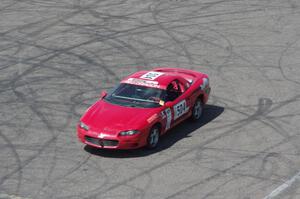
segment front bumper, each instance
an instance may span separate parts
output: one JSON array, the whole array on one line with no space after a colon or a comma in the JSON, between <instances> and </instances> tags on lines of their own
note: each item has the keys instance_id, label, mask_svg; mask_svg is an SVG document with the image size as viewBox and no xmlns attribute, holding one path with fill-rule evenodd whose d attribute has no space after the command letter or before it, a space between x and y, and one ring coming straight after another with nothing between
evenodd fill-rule
<instances>
[{"instance_id":1,"label":"front bumper","mask_svg":"<svg viewBox=\"0 0 300 199\"><path fill-rule=\"evenodd\" d=\"M146 143L146 139L142 136L142 132L137 135L131 136L119 136L107 135L103 137L99 138L97 134L98 133L87 131L86 131L78 127L77 128L77 134L79 141L80 141L85 144L98 148L111 149L134 149L139 148L145 145Z\"/></svg>"}]
</instances>

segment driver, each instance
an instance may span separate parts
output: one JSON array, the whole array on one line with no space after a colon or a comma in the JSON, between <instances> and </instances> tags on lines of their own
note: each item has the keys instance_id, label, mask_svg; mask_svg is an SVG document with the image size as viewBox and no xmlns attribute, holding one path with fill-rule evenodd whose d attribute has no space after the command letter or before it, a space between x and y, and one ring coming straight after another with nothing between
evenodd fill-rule
<instances>
[{"instance_id":1,"label":"driver","mask_svg":"<svg viewBox=\"0 0 300 199\"><path fill-rule=\"evenodd\" d=\"M175 82L177 81L174 81L170 83L167 88L166 93L167 97L166 95L166 101L172 101L176 99L180 94L180 91L177 83Z\"/></svg>"}]
</instances>

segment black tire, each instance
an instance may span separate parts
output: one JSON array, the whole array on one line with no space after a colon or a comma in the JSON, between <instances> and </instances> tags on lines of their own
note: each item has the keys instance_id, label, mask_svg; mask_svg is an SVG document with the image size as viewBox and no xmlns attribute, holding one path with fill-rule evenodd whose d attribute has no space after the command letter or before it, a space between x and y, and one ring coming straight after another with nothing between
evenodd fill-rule
<instances>
[{"instance_id":1,"label":"black tire","mask_svg":"<svg viewBox=\"0 0 300 199\"><path fill-rule=\"evenodd\" d=\"M147 139L147 143L146 148L151 149L153 149L157 147L158 145L159 140L160 136L160 130L159 125L156 125L152 127L150 131Z\"/></svg>"},{"instance_id":2,"label":"black tire","mask_svg":"<svg viewBox=\"0 0 300 199\"><path fill-rule=\"evenodd\" d=\"M193 107L192 113L191 117L192 121L199 121L202 115L203 111L203 104L201 100L201 99L198 98L195 103Z\"/></svg>"}]
</instances>

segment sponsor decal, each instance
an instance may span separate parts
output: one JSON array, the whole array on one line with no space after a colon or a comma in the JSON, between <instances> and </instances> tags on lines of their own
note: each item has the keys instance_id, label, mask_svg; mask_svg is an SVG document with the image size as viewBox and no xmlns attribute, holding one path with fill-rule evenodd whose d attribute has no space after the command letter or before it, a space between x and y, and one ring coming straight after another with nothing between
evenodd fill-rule
<instances>
[{"instance_id":1,"label":"sponsor decal","mask_svg":"<svg viewBox=\"0 0 300 199\"><path fill-rule=\"evenodd\" d=\"M160 115L162 119L166 119L166 125L165 130L167 130L171 127L172 115L171 110L172 109L168 108L164 110L163 110Z\"/></svg>"},{"instance_id":2,"label":"sponsor decal","mask_svg":"<svg viewBox=\"0 0 300 199\"><path fill-rule=\"evenodd\" d=\"M159 72L151 71L141 76L140 78L145 79L154 80L158 77L164 74L165 73Z\"/></svg>"},{"instance_id":3,"label":"sponsor decal","mask_svg":"<svg viewBox=\"0 0 300 199\"><path fill-rule=\"evenodd\" d=\"M148 118L147 121L148 123L152 123L158 116L156 113L155 114Z\"/></svg>"},{"instance_id":4,"label":"sponsor decal","mask_svg":"<svg viewBox=\"0 0 300 199\"><path fill-rule=\"evenodd\" d=\"M166 108L168 109L164 110L166 115L167 120L166 123L166 130L168 130L171 126L172 116L171 109L170 108Z\"/></svg>"},{"instance_id":5,"label":"sponsor decal","mask_svg":"<svg viewBox=\"0 0 300 199\"><path fill-rule=\"evenodd\" d=\"M161 118L164 119L166 118L166 115L165 110L161 112Z\"/></svg>"},{"instance_id":6,"label":"sponsor decal","mask_svg":"<svg viewBox=\"0 0 300 199\"><path fill-rule=\"evenodd\" d=\"M153 81L145 80L134 78L130 78L126 80L125 79L124 83L134 84L137 85L150 87L159 88L160 86L158 82L157 81Z\"/></svg>"}]
</instances>

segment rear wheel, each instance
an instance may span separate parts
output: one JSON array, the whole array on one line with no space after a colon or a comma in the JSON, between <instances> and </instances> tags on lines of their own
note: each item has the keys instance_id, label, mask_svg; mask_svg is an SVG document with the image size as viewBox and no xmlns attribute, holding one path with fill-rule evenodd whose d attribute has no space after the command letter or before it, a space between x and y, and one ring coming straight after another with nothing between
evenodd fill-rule
<instances>
[{"instance_id":1,"label":"rear wheel","mask_svg":"<svg viewBox=\"0 0 300 199\"><path fill-rule=\"evenodd\" d=\"M152 127L148 136L147 141L147 146L145 146L149 149L153 149L157 147L159 141L160 133L160 129L158 125L157 125L153 127Z\"/></svg>"},{"instance_id":2,"label":"rear wheel","mask_svg":"<svg viewBox=\"0 0 300 199\"><path fill-rule=\"evenodd\" d=\"M197 121L201 118L203 110L203 105L202 101L198 98L195 103L193 108L192 113L191 119L195 121Z\"/></svg>"}]
</instances>

